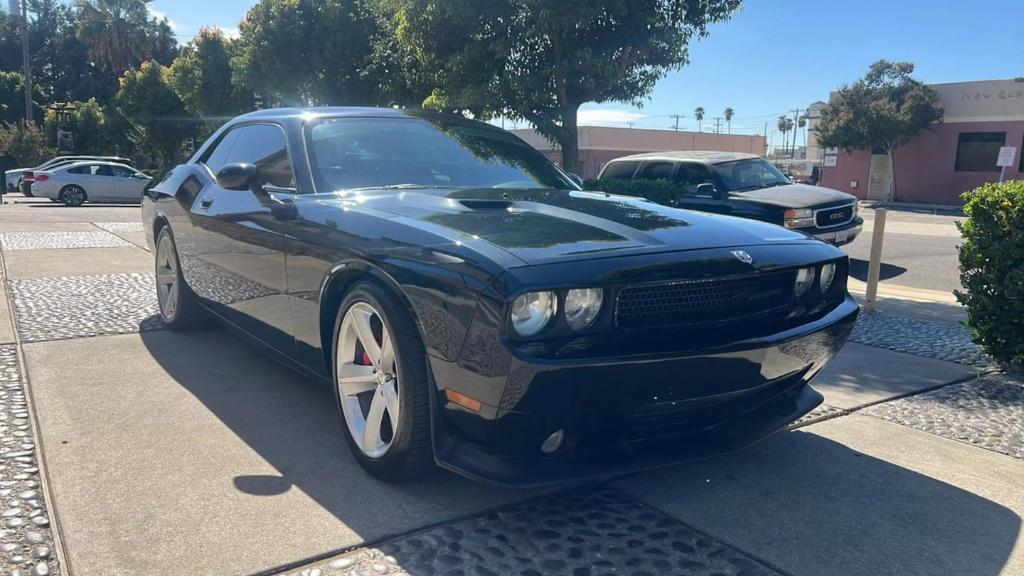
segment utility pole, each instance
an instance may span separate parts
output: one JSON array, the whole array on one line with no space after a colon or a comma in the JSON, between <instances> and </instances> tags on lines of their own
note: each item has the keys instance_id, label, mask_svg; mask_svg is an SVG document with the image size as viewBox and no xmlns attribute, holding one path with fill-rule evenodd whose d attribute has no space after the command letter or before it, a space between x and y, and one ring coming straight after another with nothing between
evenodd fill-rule
<instances>
[{"instance_id":1,"label":"utility pole","mask_svg":"<svg viewBox=\"0 0 1024 576\"><path fill-rule=\"evenodd\" d=\"M674 131L678 132L679 130L679 122L680 120L683 116L679 114L674 114L670 116L670 117L674 119Z\"/></svg>"},{"instance_id":2,"label":"utility pole","mask_svg":"<svg viewBox=\"0 0 1024 576\"><path fill-rule=\"evenodd\" d=\"M768 157L768 152L770 147L768 137L768 123L766 120L764 127L765 145L764 155Z\"/></svg>"},{"instance_id":3,"label":"utility pole","mask_svg":"<svg viewBox=\"0 0 1024 576\"><path fill-rule=\"evenodd\" d=\"M23 74L24 78L23 82L25 89L25 118L27 122L33 122L32 82L30 65L29 42L28 0L21 0L20 5L21 10L23 67Z\"/></svg>"},{"instance_id":4,"label":"utility pole","mask_svg":"<svg viewBox=\"0 0 1024 576\"><path fill-rule=\"evenodd\" d=\"M721 121L724 119L721 117L716 117L714 118L715 122L715 133L718 134L720 133L720 127Z\"/></svg>"}]
</instances>

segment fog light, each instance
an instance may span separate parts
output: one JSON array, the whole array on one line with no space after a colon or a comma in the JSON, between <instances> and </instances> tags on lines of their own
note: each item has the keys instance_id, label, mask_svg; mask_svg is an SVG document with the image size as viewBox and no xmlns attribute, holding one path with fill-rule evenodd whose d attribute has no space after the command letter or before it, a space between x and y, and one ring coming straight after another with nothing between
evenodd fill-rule
<instances>
[{"instance_id":1,"label":"fog light","mask_svg":"<svg viewBox=\"0 0 1024 576\"><path fill-rule=\"evenodd\" d=\"M542 443L541 448L542 452L549 454L558 450L561 446L564 440L564 431L560 429L548 436L546 440Z\"/></svg>"},{"instance_id":2,"label":"fog light","mask_svg":"<svg viewBox=\"0 0 1024 576\"><path fill-rule=\"evenodd\" d=\"M816 268L810 267L808 268L800 268L797 272L794 287L795 296L798 298L804 295L813 282Z\"/></svg>"},{"instance_id":3,"label":"fog light","mask_svg":"<svg viewBox=\"0 0 1024 576\"><path fill-rule=\"evenodd\" d=\"M836 263L830 263L822 266L820 277L820 289L822 293L827 292L831 286L835 277L836 269Z\"/></svg>"}]
</instances>

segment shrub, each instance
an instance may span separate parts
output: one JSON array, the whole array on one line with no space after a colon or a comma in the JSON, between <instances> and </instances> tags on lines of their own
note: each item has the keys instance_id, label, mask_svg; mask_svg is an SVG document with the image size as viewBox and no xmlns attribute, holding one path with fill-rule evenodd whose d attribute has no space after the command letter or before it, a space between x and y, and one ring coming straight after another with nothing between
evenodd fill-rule
<instances>
[{"instance_id":1,"label":"shrub","mask_svg":"<svg viewBox=\"0 0 1024 576\"><path fill-rule=\"evenodd\" d=\"M56 155L56 150L47 146L45 136L40 128L34 123L23 121L12 123L4 123L0 130L0 154L6 154L12 156L20 166L34 166Z\"/></svg>"},{"instance_id":2,"label":"shrub","mask_svg":"<svg viewBox=\"0 0 1024 576\"><path fill-rule=\"evenodd\" d=\"M1012 367L1024 368L1024 179L1000 183L990 183L964 194L966 221L958 226L965 242L959 247L960 277L964 290L956 292L957 300L967 307L968 316L967 323L975 341L999 362Z\"/></svg>"},{"instance_id":3,"label":"shrub","mask_svg":"<svg viewBox=\"0 0 1024 576\"><path fill-rule=\"evenodd\" d=\"M584 189L628 196L640 197L645 198L654 202L670 206L675 206L678 200L684 193L684 188L672 182L661 180L653 180L600 179L596 180L587 180L584 184Z\"/></svg>"}]
</instances>

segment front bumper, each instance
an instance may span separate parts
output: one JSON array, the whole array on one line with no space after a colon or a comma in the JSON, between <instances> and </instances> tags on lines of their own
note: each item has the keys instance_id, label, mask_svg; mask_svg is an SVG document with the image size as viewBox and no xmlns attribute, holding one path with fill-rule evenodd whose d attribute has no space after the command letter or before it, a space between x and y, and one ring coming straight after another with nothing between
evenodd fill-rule
<instances>
[{"instance_id":1,"label":"front bumper","mask_svg":"<svg viewBox=\"0 0 1024 576\"><path fill-rule=\"evenodd\" d=\"M440 466L469 477L506 485L529 486L623 473L683 462L736 450L780 430L821 404L822 396L807 384L844 345L858 314L858 306L848 295L841 304L820 319L786 331L709 350L657 357L632 357L613 359L532 362L514 357L503 380L499 405L482 407L478 414L444 401L446 387L468 390L459 384L461 369L450 363L430 360L438 396L434 432L434 452ZM561 429L565 439L560 449L549 455L540 450L545 438Z\"/></svg>"},{"instance_id":2,"label":"front bumper","mask_svg":"<svg viewBox=\"0 0 1024 576\"><path fill-rule=\"evenodd\" d=\"M863 219L860 217L856 217L850 223L835 229L829 229L825 231L821 231L809 230L808 233L818 239L834 245L839 246L852 242L863 230Z\"/></svg>"}]
</instances>

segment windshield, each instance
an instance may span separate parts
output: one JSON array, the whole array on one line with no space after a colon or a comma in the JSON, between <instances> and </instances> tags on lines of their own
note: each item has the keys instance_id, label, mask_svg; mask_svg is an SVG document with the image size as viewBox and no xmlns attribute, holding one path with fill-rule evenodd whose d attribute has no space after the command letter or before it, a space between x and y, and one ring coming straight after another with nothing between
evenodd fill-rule
<instances>
[{"instance_id":1,"label":"windshield","mask_svg":"<svg viewBox=\"0 0 1024 576\"><path fill-rule=\"evenodd\" d=\"M726 192L740 192L782 185L791 183L789 179L771 164L762 158L750 158L715 165L715 169Z\"/></svg>"},{"instance_id":2,"label":"windshield","mask_svg":"<svg viewBox=\"0 0 1024 576\"><path fill-rule=\"evenodd\" d=\"M573 183L541 154L514 136L499 129L473 123L429 118L342 118L326 120L313 125L308 133L311 166L318 191L387 187L402 188L424 187L465 188L545 188L578 189Z\"/></svg>"}]
</instances>

